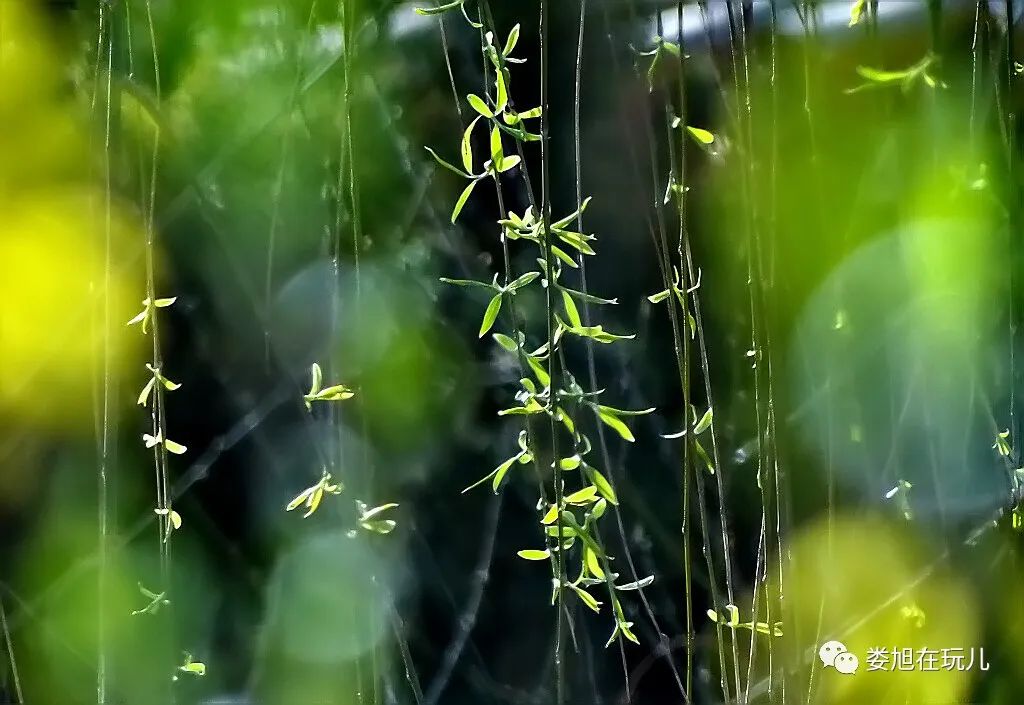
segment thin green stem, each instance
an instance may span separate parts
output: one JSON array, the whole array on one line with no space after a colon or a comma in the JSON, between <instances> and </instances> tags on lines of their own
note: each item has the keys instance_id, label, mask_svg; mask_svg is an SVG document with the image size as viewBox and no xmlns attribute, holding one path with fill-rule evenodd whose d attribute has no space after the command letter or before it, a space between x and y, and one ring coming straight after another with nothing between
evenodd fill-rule
<instances>
[{"instance_id":1,"label":"thin green stem","mask_svg":"<svg viewBox=\"0 0 1024 705\"><path fill-rule=\"evenodd\" d=\"M98 705L105 705L107 698L108 676L107 632L106 628L108 567L107 545L109 532L110 476L112 472L113 435L111 425L111 380L112 362L110 344L112 317L110 288L112 268L112 203L111 146L113 43L113 23L109 20L106 24L107 50L104 128L104 285L103 322L104 339L103 366L102 433L98 492L99 530L98 607L97 611L98 627L97 699ZM101 17L101 27L105 23Z\"/></svg>"},{"instance_id":2,"label":"thin green stem","mask_svg":"<svg viewBox=\"0 0 1024 705\"><path fill-rule=\"evenodd\" d=\"M5 648L7 652L16 701L19 705L24 702L20 677L15 654L14 646L8 622L6 610L2 598L0 598L0 625L3 633ZM98 685L102 687L98 692L99 693L105 692L102 688L106 685L99 680Z\"/></svg>"},{"instance_id":3,"label":"thin green stem","mask_svg":"<svg viewBox=\"0 0 1024 705\"><path fill-rule=\"evenodd\" d=\"M549 52L550 0L541 0L539 26L541 130L541 201L540 214L542 221L544 256L548 283L545 289L545 302L547 313L548 373L550 380L549 414L555 505L561 508L563 495L561 463L558 450L557 399L556 391L560 388L558 359L555 353L555 289L553 280L556 264L552 249L550 183L550 151ZM564 643L564 613L561 605L557 611L555 659L556 705L561 705L565 700ZM556 521L558 550L556 560L560 595L565 579L564 550L561 550L565 528L560 510Z\"/></svg>"}]
</instances>

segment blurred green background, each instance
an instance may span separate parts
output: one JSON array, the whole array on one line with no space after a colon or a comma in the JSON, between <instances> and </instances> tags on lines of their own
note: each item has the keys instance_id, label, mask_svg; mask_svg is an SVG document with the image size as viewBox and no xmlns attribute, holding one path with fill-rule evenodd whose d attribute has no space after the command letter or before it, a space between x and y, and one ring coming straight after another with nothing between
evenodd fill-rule
<instances>
[{"instance_id":1,"label":"blurred green background","mask_svg":"<svg viewBox=\"0 0 1024 705\"><path fill-rule=\"evenodd\" d=\"M479 34L455 11L439 19L392 0L0 0L0 602L3 619L0 701L35 703L554 703L550 575L514 555L539 537L530 481L459 494L514 450L519 427L494 413L510 404L518 370L477 328L486 298L439 282L440 276L490 280L502 260L496 197L480 188L453 226L448 214L463 185L422 149L455 155L469 108L459 96L484 90ZM674 253L680 215L665 183L681 143L687 158L685 222L699 279L709 373L690 376L694 405L712 406L721 462L709 501L709 539L692 534L694 703L721 703L712 585L723 585L725 557L745 619L754 593L781 595L782 637L742 635L736 661L748 702L1015 703L1024 682L1020 498L1021 294L1018 3L923 0L674 3L657 0L588 0L551 6L551 185L555 213L576 208L576 136L588 228L600 243L586 270L589 291L620 302L604 311L607 329L636 331L636 339L595 353L606 404L657 411L633 420L634 444L610 440L608 468L623 506L610 547L656 581L627 606L642 645L606 648L608 617L574 611L567 671L569 703L683 703L669 664L686 664L682 514L681 441L667 439L686 417L666 308L646 299L663 288L654 243L664 233ZM817 646L830 636L861 653L874 646L983 648L992 668L961 673L863 673L845 680L817 665ZM155 296L177 299L157 310L162 374L183 386L160 401L168 436L189 449L181 457L143 446L153 420L136 401L152 359L151 340L126 322L139 312L151 274ZM500 37L521 22L516 101L539 104L538 2L490 2ZM310 415L302 403L312 363L360 391L352 401ZM326 472L345 486L305 520L284 506ZM356 497L373 506L396 501L394 532L354 531ZM665 103L714 136L712 145L671 138ZM182 521L166 541L153 463L167 463L164 493ZM507 180L505 206L521 213L530 202L517 168ZM659 35L682 48L648 71ZM577 53L582 46L579 133L574 123ZM531 179L540 181L538 145L527 144ZM542 301L523 301L527 316L544 315ZM512 252L517 268L532 266L524 251ZM710 575L702 551L720 561Z\"/></svg>"}]
</instances>

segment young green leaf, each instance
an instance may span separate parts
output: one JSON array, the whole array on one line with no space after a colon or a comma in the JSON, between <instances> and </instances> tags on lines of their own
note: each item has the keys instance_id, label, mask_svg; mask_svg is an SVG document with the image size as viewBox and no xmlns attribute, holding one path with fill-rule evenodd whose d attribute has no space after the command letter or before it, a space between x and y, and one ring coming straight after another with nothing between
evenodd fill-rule
<instances>
[{"instance_id":1,"label":"young green leaf","mask_svg":"<svg viewBox=\"0 0 1024 705\"><path fill-rule=\"evenodd\" d=\"M701 444L695 440L694 443L694 448L698 455L705 464L706 467L711 475L715 475L715 468L711 459Z\"/></svg>"},{"instance_id":2,"label":"young green leaf","mask_svg":"<svg viewBox=\"0 0 1024 705\"><path fill-rule=\"evenodd\" d=\"M537 359L529 355L526 359L528 364L542 386L546 387L550 385L550 377L548 373Z\"/></svg>"},{"instance_id":3,"label":"young green leaf","mask_svg":"<svg viewBox=\"0 0 1024 705\"><path fill-rule=\"evenodd\" d=\"M616 585L615 588L620 591L632 591L639 590L648 586L654 582L654 576L652 575L636 581L620 585Z\"/></svg>"},{"instance_id":4,"label":"young green leaf","mask_svg":"<svg viewBox=\"0 0 1024 705\"><path fill-rule=\"evenodd\" d=\"M163 443L167 451L178 456L184 454L187 450L186 446L183 445L169 439L164 439Z\"/></svg>"},{"instance_id":5,"label":"young green leaf","mask_svg":"<svg viewBox=\"0 0 1024 705\"><path fill-rule=\"evenodd\" d=\"M466 5L465 0L461 0L459 6L462 14L465 20L472 28L476 29L480 29L484 26L482 24L471 19L466 9Z\"/></svg>"},{"instance_id":6,"label":"young green leaf","mask_svg":"<svg viewBox=\"0 0 1024 705\"><path fill-rule=\"evenodd\" d=\"M557 230L562 229L566 227L580 216L584 212L591 201L593 197L588 197L583 200L579 208L569 215L551 224L551 230ZM520 115L525 117L525 113Z\"/></svg>"},{"instance_id":7,"label":"young green leaf","mask_svg":"<svg viewBox=\"0 0 1024 705\"><path fill-rule=\"evenodd\" d=\"M577 469L580 465L582 461L579 455L574 455L569 457L563 458L559 461L560 468L563 470L569 471Z\"/></svg>"},{"instance_id":8,"label":"young green leaf","mask_svg":"<svg viewBox=\"0 0 1024 705\"><path fill-rule=\"evenodd\" d=\"M522 454L522 452L515 456L511 457L496 468L492 482L492 492L497 493L502 482L507 473L514 463Z\"/></svg>"},{"instance_id":9,"label":"young green leaf","mask_svg":"<svg viewBox=\"0 0 1024 705\"><path fill-rule=\"evenodd\" d=\"M464 206L479 180L473 180L464 189L456 203L451 216L451 223L455 223Z\"/></svg>"},{"instance_id":10,"label":"young green leaf","mask_svg":"<svg viewBox=\"0 0 1024 705\"><path fill-rule=\"evenodd\" d=\"M290 501L286 507L286 511L292 511L302 505L306 505L307 510L302 518L307 518L315 512L325 494L337 495L343 491L342 483L331 483L332 475L324 470L319 481L306 489Z\"/></svg>"},{"instance_id":11,"label":"young green leaf","mask_svg":"<svg viewBox=\"0 0 1024 705\"><path fill-rule=\"evenodd\" d=\"M483 99L474 94L468 94L467 99L473 109L481 116L490 119L494 117L494 113L487 106Z\"/></svg>"},{"instance_id":12,"label":"young green leaf","mask_svg":"<svg viewBox=\"0 0 1024 705\"><path fill-rule=\"evenodd\" d=\"M435 7L414 8L417 14L425 16L438 15L463 5L466 0L454 0L454 1Z\"/></svg>"},{"instance_id":13,"label":"young green leaf","mask_svg":"<svg viewBox=\"0 0 1024 705\"><path fill-rule=\"evenodd\" d=\"M166 591L158 594L146 589L140 582L138 586L140 593L150 601L144 608L130 611L132 616L147 614L156 615L162 606L168 606L172 603L166 597Z\"/></svg>"},{"instance_id":14,"label":"young green leaf","mask_svg":"<svg viewBox=\"0 0 1024 705\"><path fill-rule=\"evenodd\" d=\"M739 610L735 605L726 605L726 608L729 613L729 620L727 626L734 628L739 627L741 628L754 629L754 624L751 622L739 623Z\"/></svg>"},{"instance_id":15,"label":"young green leaf","mask_svg":"<svg viewBox=\"0 0 1024 705\"><path fill-rule=\"evenodd\" d=\"M520 24L517 23L510 32L507 39L502 52L503 56L507 57L516 47L520 33Z\"/></svg>"},{"instance_id":16,"label":"young green leaf","mask_svg":"<svg viewBox=\"0 0 1024 705\"><path fill-rule=\"evenodd\" d=\"M540 276L539 272L534 271L525 273L509 284L506 288L509 292L514 292L523 287L533 282Z\"/></svg>"},{"instance_id":17,"label":"young green leaf","mask_svg":"<svg viewBox=\"0 0 1024 705\"><path fill-rule=\"evenodd\" d=\"M472 165L473 161L472 140L471 140L473 129L481 117L478 117L471 121L464 132L460 147L460 152L463 164L467 173L472 173L473 169Z\"/></svg>"},{"instance_id":18,"label":"young green leaf","mask_svg":"<svg viewBox=\"0 0 1024 705\"><path fill-rule=\"evenodd\" d=\"M519 550L517 555L525 560L538 561L547 560L550 556L550 552L546 549L542 550L532 549Z\"/></svg>"},{"instance_id":19,"label":"young green leaf","mask_svg":"<svg viewBox=\"0 0 1024 705\"><path fill-rule=\"evenodd\" d=\"M178 668L179 671L185 673L198 677L206 676L207 668L205 664L197 661L193 661L191 655L186 654L185 663Z\"/></svg>"},{"instance_id":20,"label":"young green leaf","mask_svg":"<svg viewBox=\"0 0 1024 705\"><path fill-rule=\"evenodd\" d=\"M706 130L688 125L686 129L689 133L696 141L705 146L714 143L715 139L714 134Z\"/></svg>"},{"instance_id":21,"label":"young green leaf","mask_svg":"<svg viewBox=\"0 0 1024 705\"><path fill-rule=\"evenodd\" d=\"M503 295L499 293L492 297L485 311L481 324L478 337L483 337L492 327L500 311L502 302Z\"/></svg>"},{"instance_id":22,"label":"young green leaf","mask_svg":"<svg viewBox=\"0 0 1024 705\"><path fill-rule=\"evenodd\" d=\"M370 509L364 510L362 513L361 519L366 520L371 519L388 510L399 507L399 503L387 503Z\"/></svg>"},{"instance_id":23,"label":"young green leaf","mask_svg":"<svg viewBox=\"0 0 1024 705\"><path fill-rule=\"evenodd\" d=\"M1010 433L1008 429L1001 432L998 432L992 447L997 450L998 454L1003 457L1008 457L1012 452L1012 447L1009 440Z\"/></svg>"},{"instance_id":24,"label":"young green leaf","mask_svg":"<svg viewBox=\"0 0 1024 705\"><path fill-rule=\"evenodd\" d=\"M439 278L439 280L444 283L465 287L480 287L493 290L495 288L492 284L485 282L473 280L458 279L454 279L443 277Z\"/></svg>"},{"instance_id":25,"label":"young green leaf","mask_svg":"<svg viewBox=\"0 0 1024 705\"><path fill-rule=\"evenodd\" d=\"M570 324L574 327L578 328L583 326L578 310L572 298L567 291L563 290L561 292L564 308Z\"/></svg>"},{"instance_id":26,"label":"young green leaf","mask_svg":"<svg viewBox=\"0 0 1024 705\"><path fill-rule=\"evenodd\" d=\"M611 484L599 471L588 465L585 466L587 475L596 488L599 494L608 502L614 505L618 505L617 497Z\"/></svg>"},{"instance_id":27,"label":"young green leaf","mask_svg":"<svg viewBox=\"0 0 1024 705\"><path fill-rule=\"evenodd\" d=\"M656 304L661 302L667 299L671 295L671 291L668 289L666 289L653 295L646 297L652 304Z\"/></svg>"},{"instance_id":28,"label":"young green leaf","mask_svg":"<svg viewBox=\"0 0 1024 705\"><path fill-rule=\"evenodd\" d=\"M639 640L631 630L633 623L623 621L618 624L618 627L624 637L633 643L639 645Z\"/></svg>"},{"instance_id":29,"label":"young green leaf","mask_svg":"<svg viewBox=\"0 0 1024 705\"><path fill-rule=\"evenodd\" d=\"M378 517L386 511L398 507L398 503L389 503L370 508L368 508L363 502L356 500L357 509L360 513L358 521L359 526L367 531L380 534L388 534L392 532L397 525L395 521L390 519L379 519Z\"/></svg>"},{"instance_id":30,"label":"young green leaf","mask_svg":"<svg viewBox=\"0 0 1024 705\"><path fill-rule=\"evenodd\" d=\"M290 501L286 506L286 511L292 511L308 501L310 497L315 490L314 486L305 490Z\"/></svg>"},{"instance_id":31,"label":"young green leaf","mask_svg":"<svg viewBox=\"0 0 1024 705\"><path fill-rule=\"evenodd\" d=\"M585 237L580 233L561 230L557 230L556 233L559 238L568 245L582 253L588 255L596 255L595 251L587 242Z\"/></svg>"},{"instance_id":32,"label":"young green leaf","mask_svg":"<svg viewBox=\"0 0 1024 705\"><path fill-rule=\"evenodd\" d=\"M607 299L595 296L589 293L576 290L566 286L560 285L561 290L570 294L573 298L600 305L618 305L618 299Z\"/></svg>"},{"instance_id":33,"label":"young green leaf","mask_svg":"<svg viewBox=\"0 0 1024 705\"><path fill-rule=\"evenodd\" d=\"M564 502L568 504L579 505L587 504L595 502L598 490L596 486L592 485L564 497Z\"/></svg>"},{"instance_id":34,"label":"young green leaf","mask_svg":"<svg viewBox=\"0 0 1024 705\"><path fill-rule=\"evenodd\" d=\"M318 401L343 401L354 397L355 393L352 389L345 385L333 385L318 392L313 398Z\"/></svg>"},{"instance_id":35,"label":"young green leaf","mask_svg":"<svg viewBox=\"0 0 1024 705\"><path fill-rule=\"evenodd\" d=\"M575 435L575 423L570 415L561 407L557 407L557 418L566 428L570 434Z\"/></svg>"},{"instance_id":36,"label":"young green leaf","mask_svg":"<svg viewBox=\"0 0 1024 705\"><path fill-rule=\"evenodd\" d=\"M503 153L500 129L496 126L492 128L490 139L490 151L492 161L496 168L503 161Z\"/></svg>"},{"instance_id":37,"label":"young green leaf","mask_svg":"<svg viewBox=\"0 0 1024 705\"><path fill-rule=\"evenodd\" d=\"M424 147L440 165L453 172L465 178L472 178L472 175L462 170L441 158L434 150L429 147Z\"/></svg>"},{"instance_id":38,"label":"young green leaf","mask_svg":"<svg viewBox=\"0 0 1024 705\"><path fill-rule=\"evenodd\" d=\"M506 82L506 75L504 69L498 69L496 73L496 91L495 112L500 113L504 111L508 104L508 94Z\"/></svg>"},{"instance_id":39,"label":"young green leaf","mask_svg":"<svg viewBox=\"0 0 1024 705\"><path fill-rule=\"evenodd\" d=\"M727 604L726 609L728 613L728 617L724 616L712 609L707 609L707 615L714 621L720 624L734 628L739 625L739 610L735 605Z\"/></svg>"},{"instance_id":40,"label":"young green leaf","mask_svg":"<svg viewBox=\"0 0 1024 705\"><path fill-rule=\"evenodd\" d=\"M610 333L604 330L600 324L596 326L581 326L570 329L570 332L576 335L589 338L599 343L605 344L609 344L616 341L633 339L636 335L619 335Z\"/></svg>"},{"instance_id":41,"label":"young green leaf","mask_svg":"<svg viewBox=\"0 0 1024 705\"><path fill-rule=\"evenodd\" d=\"M569 586L579 597L584 604L593 611L599 613L601 603L586 591L579 587L570 583Z\"/></svg>"},{"instance_id":42,"label":"young green leaf","mask_svg":"<svg viewBox=\"0 0 1024 705\"><path fill-rule=\"evenodd\" d=\"M883 70L865 66L859 66L854 70L862 77L870 81L877 83L888 83L905 80L912 75L913 69L897 70Z\"/></svg>"},{"instance_id":43,"label":"young green leaf","mask_svg":"<svg viewBox=\"0 0 1024 705\"><path fill-rule=\"evenodd\" d=\"M760 633L771 636L779 637L783 636L782 626L782 622L775 622L771 627L765 622L758 622L753 625L754 630ZM746 626L749 628L749 622L742 626Z\"/></svg>"},{"instance_id":44,"label":"young green leaf","mask_svg":"<svg viewBox=\"0 0 1024 705\"><path fill-rule=\"evenodd\" d=\"M518 348L518 346L512 338L502 333L495 333L491 335L498 344L508 352L515 352Z\"/></svg>"},{"instance_id":45,"label":"young green leaf","mask_svg":"<svg viewBox=\"0 0 1024 705\"><path fill-rule=\"evenodd\" d=\"M624 439L630 442L634 442L635 438L629 428L616 416L604 410L599 410L599 417L602 422L614 430Z\"/></svg>"},{"instance_id":46,"label":"young green leaf","mask_svg":"<svg viewBox=\"0 0 1024 705\"><path fill-rule=\"evenodd\" d=\"M497 169L500 173L504 173L519 165L521 160L521 158L517 155L510 155L512 156L503 157L497 165Z\"/></svg>"},{"instance_id":47,"label":"young green leaf","mask_svg":"<svg viewBox=\"0 0 1024 705\"><path fill-rule=\"evenodd\" d=\"M545 533L552 538L557 538L560 531L563 538L574 538L579 535L575 529L563 523L561 527L554 525L547 525ZM565 518L563 511L563 519Z\"/></svg>"},{"instance_id":48,"label":"young green leaf","mask_svg":"<svg viewBox=\"0 0 1024 705\"><path fill-rule=\"evenodd\" d=\"M713 418L713 410L709 407L695 427L694 433L698 435L702 433L711 426Z\"/></svg>"},{"instance_id":49,"label":"young green leaf","mask_svg":"<svg viewBox=\"0 0 1024 705\"><path fill-rule=\"evenodd\" d=\"M359 522L361 528L374 533L385 535L390 533L396 528L397 524L394 520L386 519L388 520L365 520Z\"/></svg>"},{"instance_id":50,"label":"young green leaf","mask_svg":"<svg viewBox=\"0 0 1024 705\"><path fill-rule=\"evenodd\" d=\"M503 462L489 473L461 491L465 493L484 483L501 472L502 478L521 453ZM494 491L497 491L497 487L500 483L500 479L493 484Z\"/></svg>"},{"instance_id":51,"label":"young green leaf","mask_svg":"<svg viewBox=\"0 0 1024 705\"><path fill-rule=\"evenodd\" d=\"M584 550L585 561L587 568L594 577L600 580L604 580L606 576L601 566L597 554L587 545Z\"/></svg>"},{"instance_id":52,"label":"young green leaf","mask_svg":"<svg viewBox=\"0 0 1024 705\"><path fill-rule=\"evenodd\" d=\"M156 383L156 377L151 377L142 390L137 400L137 404L145 406L148 402L148 398Z\"/></svg>"},{"instance_id":53,"label":"young green leaf","mask_svg":"<svg viewBox=\"0 0 1024 705\"><path fill-rule=\"evenodd\" d=\"M322 486L317 486L313 491L308 503L308 510L304 518L307 517L317 510L318 507L321 502L324 495L324 490Z\"/></svg>"},{"instance_id":54,"label":"young green leaf","mask_svg":"<svg viewBox=\"0 0 1024 705\"><path fill-rule=\"evenodd\" d=\"M568 266L575 269L579 267L575 260L565 252L555 245L551 245L551 251L556 257Z\"/></svg>"},{"instance_id":55,"label":"young green leaf","mask_svg":"<svg viewBox=\"0 0 1024 705\"><path fill-rule=\"evenodd\" d=\"M148 307L145 308L138 314L128 321L126 325L130 326L139 323L143 323L142 329L145 334L146 330L146 322L148 319L150 311Z\"/></svg>"},{"instance_id":56,"label":"young green leaf","mask_svg":"<svg viewBox=\"0 0 1024 705\"><path fill-rule=\"evenodd\" d=\"M315 395L322 389L322 378L323 380L322 369L318 363L314 362L311 367L311 385L309 393L311 395Z\"/></svg>"},{"instance_id":57,"label":"young green leaf","mask_svg":"<svg viewBox=\"0 0 1024 705\"><path fill-rule=\"evenodd\" d=\"M850 20L848 26L851 27L856 26L861 20L867 6L867 0L854 0L850 9Z\"/></svg>"},{"instance_id":58,"label":"young green leaf","mask_svg":"<svg viewBox=\"0 0 1024 705\"><path fill-rule=\"evenodd\" d=\"M628 410L620 409L605 405L599 405L598 410L618 416L632 417L646 415L655 411L655 407L650 407L645 409L635 410Z\"/></svg>"}]
</instances>

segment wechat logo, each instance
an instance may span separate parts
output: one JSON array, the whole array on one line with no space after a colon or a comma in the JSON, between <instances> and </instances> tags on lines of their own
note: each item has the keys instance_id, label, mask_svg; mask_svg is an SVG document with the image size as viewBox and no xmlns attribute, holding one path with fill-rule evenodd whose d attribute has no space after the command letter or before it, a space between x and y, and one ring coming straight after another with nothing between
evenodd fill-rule
<instances>
[{"instance_id":1,"label":"wechat logo","mask_svg":"<svg viewBox=\"0 0 1024 705\"><path fill-rule=\"evenodd\" d=\"M846 646L841 642L833 640L825 643L819 648L819 657L826 668L830 667L834 667L837 672L844 674L852 674L856 672L859 666L859 660L856 655L848 651Z\"/></svg>"}]
</instances>

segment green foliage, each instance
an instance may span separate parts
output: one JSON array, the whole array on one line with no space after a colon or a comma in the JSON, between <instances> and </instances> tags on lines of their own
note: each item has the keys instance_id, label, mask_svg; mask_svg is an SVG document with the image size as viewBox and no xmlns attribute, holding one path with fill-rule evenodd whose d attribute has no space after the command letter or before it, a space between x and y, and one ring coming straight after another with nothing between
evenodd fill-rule
<instances>
[{"instance_id":1,"label":"green foliage","mask_svg":"<svg viewBox=\"0 0 1024 705\"><path fill-rule=\"evenodd\" d=\"M559 426L572 437L573 453L544 467L533 449L545 425L529 422L519 431L517 452L462 491L466 492L488 481L494 493L500 491L515 465L537 463L537 471L554 485L555 502L545 491L537 504L545 547L520 550L518 556L529 561L550 561L554 572L552 605L572 594L590 610L599 613L603 604L586 589L606 583L615 624L610 644L618 637L637 642L618 599L618 592L644 588L653 578L617 585L618 574L611 569L612 558L602 547L597 527L609 504L619 504L612 483L585 458L592 448L584 422L605 424L627 442L636 440L624 419L654 410L626 411L599 403L600 390L584 391L566 364L563 351L568 335L585 343L609 345L634 338L630 335L609 333L602 325L583 320L577 301L598 305L615 305L617 300L601 298L563 284L563 269L579 269L581 257L595 255L595 236L575 227L592 199L586 198L574 212L557 219L541 213L535 203L521 212L501 212L498 222L504 243L521 243L535 248L538 270L515 275L507 258L503 286L496 272L492 282L442 278L446 282L464 288L484 288L491 293L477 333L480 339L489 333L503 352L514 357L522 372L515 405L498 411L500 417L547 418L551 436L544 445L557 445ZM480 28L481 49L492 70L485 95L470 93L465 96L474 116L460 138L461 169L444 160L433 149L427 148L439 165L470 181L454 205L451 219L454 224L477 184L489 176L499 193L502 187L499 175L508 174L523 163L522 145L542 138L525 127L525 121L543 117L543 106L520 112L513 110L511 65L522 62L511 55L518 43L520 27L516 24L500 47L495 44L494 33ZM514 309L517 293L535 286L554 294L546 306L546 342L532 349L525 344L529 336L512 314L507 317L510 328L494 332L503 311ZM488 125L488 158L477 172L472 143L475 127L482 121ZM570 491L565 488L563 474L582 470L580 486ZM561 578L569 561L576 561L579 571L575 580ZM461 2L422 12L432 14L464 7ZM507 153L506 137L516 144L516 154ZM703 139L705 131L696 131L695 139ZM666 42L663 50L673 53Z\"/></svg>"},{"instance_id":2,"label":"green foliage","mask_svg":"<svg viewBox=\"0 0 1024 705\"><path fill-rule=\"evenodd\" d=\"M187 674L194 677L201 677L205 676L207 672L207 668L205 663L199 661L195 661L190 653L185 652L183 664L178 667L178 672ZM174 676L175 681L178 676Z\"/></svg>"},{"instance_id":3,"label":"green foliage","mask_svg":"<svg viewBox=\"0 0 1024 705\"><path fill-rule=\"evenodd\" d=\"M180 514L176 511L166 507L159 507L154 509L154 513L159 516L166 517L164 539L165 544L170 538L172 532L181 528L183 523Z\"/></svg>"},{"instance_id":4,"label":"green foliage","mask_svg":"<svg viewBox=\"0 0 1024 705\"><path fill-rule=\"evenodd\" d=\"M649 90L653 90L658 67L661 62L672 59L679 60L682 54L679 46L661 36L655 37L655 45L654 49L647 51L637 52L639 56L651 58L646 75Z\"/></svg>"},{"instance_id":5,"label":"green foliage","mask_svg":"<svg viewBox=\"0 0 1024 705\"><path fill-rule=\"evenodd\" d=\"M868 7L868 0L853 0L850 10L850 20L848 26L851 27L855 26L860 23Z\"/></svg>"},{"instance_id":6,"label":"green foliage","mask_svg":"<svg viewBox=\"0 0 1024 705\"><path fill-rule=\"evenodd\" d=\"M182 386L166 378L159 369L147 363L146 368L151 372L151 377L143 388L137 400L137 404L143 406L147 405L154 387L158 384L168 391L175 391Z\"/></svg>"},{"instance_id":7,"label":"green foliage","mask_svg":"<svg viewBox=\"0 0 1024 705\"><path fill-rule=\"evenodd\" d=\"M332 475L324 469L319 480L313 485L305 489L290 501L286 506L286 511L292 511L303 505L307 508L303 518L308 518L316 511L325 495L340 495L344 489L341 483L332 482Z\"/></svg>"},{"instance_id":8,"label":"green foliage","mask_svg":"<svg viewBox=\"0 0 1024 705\"><path fill-rule=\"evenodd\" d=\"M1010 433L1008 429L997 433L992 448L997 450L997 453L1002 457L1009 457L1012 452L1012 448L1010 440Z\"/></svg>"},{"instance_id":9,"label":"green foliage","mask_svg":"<svg viewBox=\"0 0 1024 705\"><path fill-rule=\"evenodd\" d=\"M169 439L163 437L163 432L159 431L155 436L148 433L141 435L146 448L153 448L157 446L163 446L167 452L178 455L184 454L187 450L185 446Z\"/></svg>"},{"instance_id":10,"label":"green foliage","mask_svg":"<svg viewBox=\"0 0 1024 705\"><path fill-rule=\"evenodd\" d=\"M147 298L142 301L143 308L141 312L127 322L128 326L141 324L141 329L144 334L148 333L148 328L156 309L161 308L166 308L174 304L177 297L159 298L153 299Z\"/></svg>"},{"instance_id":11,"label":"green foliage","mask_svg":"<svg viewBox=\"0 0 1024 705\"><path fill-rule=\"evenodd\" d=\"M154 615L158 613L161 607L170 606L170 601L166 596L166 592L155 593L145 588L140 582L138 586L140 593L149 601L145 607L131 612L131 616L146 615Z\"/></svg>"},{"instance_id":12,"label":"green foliage","mask_svg":"<svg viewBox=\"0 0 1024 705\"><path fill-rule=\"evenodd\" d=\"M473 93L466 94L466 101L477 115L465 129L460 144L460 152L463 170L445 160L429 147L425 147L438 164L469 181L462 191L453 208L450 220L455 223L478 183L489 176L496 180L499 174L507 173L521 163L520 155L505 156L502 140L502 133L508 134L519 142L536 141L540 136L526 131L522 124L524 120L541 117L542 111L540 106L520 113L510 108L509 95L510 75L505 63L519 63L511 54L518 42L520 28L517 24L512 30L502 48L498 49L493 43L493 34L489 32L484 33L483 53L491 62L495 68L494 94L487 93L486 100ZM475 127L482 118L490 123L489 140L489 159L484 162L479 173L475 172L472 140ZM460 7L465 15L464 2L457 2L442 7L417 9L422 14L436 14ZM465 17L472 26L479 28L478 24Z\"/></svg>"},{"instance_id":13,"label":"green foliage","mask_svg":"<svg viewBox=\"0 0 1024 705\"><path fill-rule=\"evenodd\" d=\"M722 625L731 629L745 629L769 636L774 637L783 637L782 623L777 621L769 625L768 623L759 621L739 622L739 610L735 605L729 604L725 607L729 615L724 615L712 609L707 609L707 615L712 621Z\"/></svg>"},{"instance_id":14,"label":"green foliage","mask_svg":"<svg viewBox=\"0 0 1024 705\"><path fill-rule=\"evenodd\" d=\"M322 389L322 371L318 363L313 363L311 370L311 383L310 390L303 397L307 410L312 410L312 403L317 402L342 401L350 399L355 395L354 390L343 384L333 385Z\"/></svg>"},{"instance_id":15,"label":"green foliage","mask_svg":"<svg viewBox=\"0 0 1024 705\"><path fill-rule=\"evenodd\" d=\"M707 130L689 125L685 125L686 133L699 145L703 147L709 146L715 143L716 139L714 134ZM672 123L672 127L678 129L684 126L680 117L674 117Z\"/></svg>"},{"instance_id":16,"label":"green foliage","mask_svg":"<svg viewBox=\"0 0 1024 705\"><path fill-rule=\"evenodd\" d=\"M389 534L395 529L397 524L395 520L389 519L381 519L380 515L390 510L399 506L397 503L389 503L371 508L361 501L357 501L358 521L359 527L371 533L384 534Z\"/></svg>"},{"instance_id":17,"label":"green foliage","mask_svg":"<svg viewBox=\"0 0 1024 705\"><path fill-rule=\"evenodd\" d=\"M923 82L928 88L945 88L946 84L935 77L931 71L937 63L938 59L936 55L929 53L913 65L901 70L884 70L861 65L856 68L857 74L867 81L863 84L847 90L847 94L869 89L890 86L898 86L905 93L912 89L918 81Z\"/></svg>"}]
</instances>

